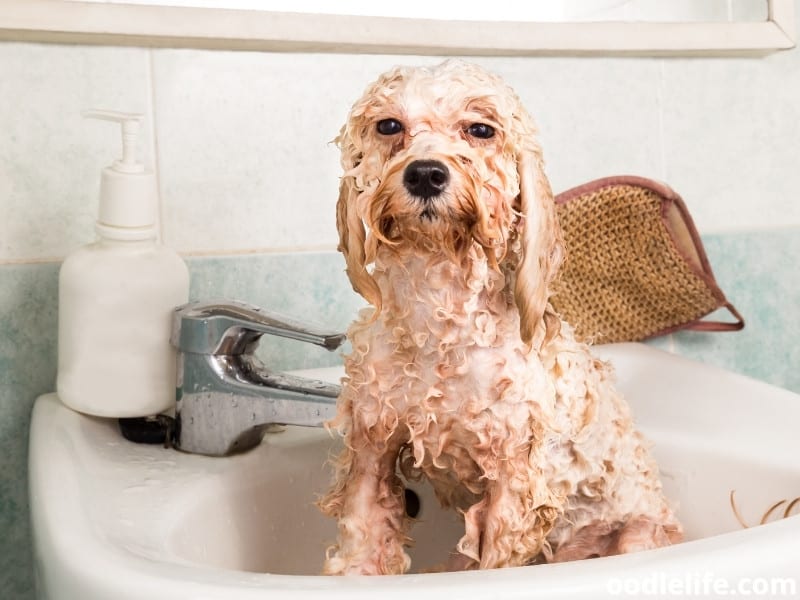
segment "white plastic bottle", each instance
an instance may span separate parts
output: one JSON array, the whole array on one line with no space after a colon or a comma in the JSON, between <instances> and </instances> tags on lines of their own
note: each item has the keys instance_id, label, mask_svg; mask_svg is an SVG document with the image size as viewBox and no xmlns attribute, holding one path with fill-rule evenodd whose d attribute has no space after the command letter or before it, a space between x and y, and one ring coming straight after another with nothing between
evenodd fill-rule
<instances>
[{"instance_id":1,"label":"white plastic bottle","mask_svg":"<svg viewBox=\"0 0 800 600\"><path fill-rule=\"evenodd\" d=\"M188 300L189 277L186 265L176 252L156 242L156 182L154 173L136 160L136 147L141 115L104 111L87 111L83 116L121 122L123 137L123 157L102 171L99 214L96 225L97 241L79 249L67 257L61 268L59 280L59 314L57 394L66 405L80 412L103 417L139 417L157 414L173 408L175 397L176 354L169 341L173 308Z\"/></svg>"}]
</instances>

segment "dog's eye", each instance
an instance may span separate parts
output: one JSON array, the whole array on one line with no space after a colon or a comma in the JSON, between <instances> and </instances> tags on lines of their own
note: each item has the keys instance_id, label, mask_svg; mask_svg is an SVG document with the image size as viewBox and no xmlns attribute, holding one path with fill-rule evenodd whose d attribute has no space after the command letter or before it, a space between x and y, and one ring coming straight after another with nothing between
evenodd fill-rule
<instances>
[{"instance_id":1,"label":"dog's eye","mask_svg":"<svg viewBox=\"0 0 800 600\"><path fill-rule=\"evenodd\" d=\"M388 136L397 134L403 131L403 126L398 120L391 118L379 120L376 127L379 134Z\"/></svg>"},{"instance_id":2,"label":"dog's eye","mask_svg":"<svg viewBox=\"0 0 800 600\"><path fill-rule=\"evenodd\" d=\"M492 138L495 134L494 128L489 125L482 123L474 123L469 125L466 130L469 135L473 137L483 139L487 139Z\"/></svg>"}]
</instances>

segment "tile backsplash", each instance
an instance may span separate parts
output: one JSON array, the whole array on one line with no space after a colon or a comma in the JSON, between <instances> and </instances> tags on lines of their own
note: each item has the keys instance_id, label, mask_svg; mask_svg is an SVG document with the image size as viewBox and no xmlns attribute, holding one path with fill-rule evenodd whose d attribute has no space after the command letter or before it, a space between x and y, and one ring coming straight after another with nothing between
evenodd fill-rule
<instances>
[{"instance_id":1,"label":"tile backsplash","mask_svg":"<svg viewBox=\"0 0 800 600\"><path fill-rule=\"evenodd\" d=\"M58 265L69 251L92 240L100 170L119 154L118 130L113 125L83 120L79 113L90 106L142 112L146 119L142 155L158 170L160 193L160 237L189 259L193 298L233 297L338 328L346 326L363 302L351 291L337 252L334 214L339 172L337 149L331 144L350 105L377 74L395 63L434 63L438 58L227 52L0 43L0 233L0 443L4 450L0 468L0 596L31 600L33 591L26 490L27 430L34 397L54 388ZM476 60L508 79L537 118L553 187L557 192L598 177L628 173L665 180L683 196L704 238L719 284L748 321L745 331L731 334L680 333L654 342L661 347L800 391L800 353L795 342L800 314L800 286L795 257L800 255L800 177L796 150L800 145L800 53L795 50L760 58L691 59L577 58L483 58ZM278 342L263 349L277 369L332 364L337 355Z\"/></svg>"}]
</instances>

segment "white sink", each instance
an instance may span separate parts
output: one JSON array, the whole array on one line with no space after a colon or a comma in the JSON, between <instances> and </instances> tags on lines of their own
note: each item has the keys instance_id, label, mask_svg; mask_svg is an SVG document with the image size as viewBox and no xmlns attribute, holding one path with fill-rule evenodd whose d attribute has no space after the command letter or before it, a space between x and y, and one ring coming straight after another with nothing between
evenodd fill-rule
<instances>
[{"instance_id":1,"label":"white sink","mask_svg":"<svg viewBox=\"0 0 800 600\"><path fill-rule=\"evenodd\" d=\"M639 425L654 442L668 496L676 500L689 541L673 547L623 556L569 563L467 573L433 573L378 577L319 577L326 546L334 540L336 524L320 515L312 503L330 480L325 458L337 443L323 430L292 428L267 436L259 448L231 458L210 458L127 442L118 433L116 422L83 416L63 407L53 393L39 398L34 408L30 442L30 487L39 598L51 600L234 600L276 598L395 598L597 598L634 590L652 597L667 596L671 586L699 594L712 585L745 592L736 586L773 585L796 586L800 575L800 515L743 530L728 501L732 489L743 517L754 526L773 503L800 496L800 395L634 343L598 347L595 353L616 363L619 387L631 403ZM415 570L441 561L461 534L456 514L440 511L424 485L412 484L422 503L412 535L418 541L411 553ZM320 379L339 380L341 368L304 372Z\"/></svg>"}]
</instances>

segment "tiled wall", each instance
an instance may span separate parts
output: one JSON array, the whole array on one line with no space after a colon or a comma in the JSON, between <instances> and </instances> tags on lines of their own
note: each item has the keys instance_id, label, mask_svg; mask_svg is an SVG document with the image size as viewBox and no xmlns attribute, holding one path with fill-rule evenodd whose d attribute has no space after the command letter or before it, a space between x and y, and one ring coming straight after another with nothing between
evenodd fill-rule
<instances>
[{"instance_id":1,"label":"tiled wall","mask_svg":"<svg viewBox=\"0 0 800 600\"><path fill-rule=\"evenodd\" d=\"M148 120L143 153L158 166L161 194L160 237L190 259L193 297L236 297L339 327L346 325L360 304L342 273L343 263L335 251L334 211L339 157L330 144L350 104L377 73L396 62L428 63L435 58L207 52L1 43L0 48L0 393L0 593L4 598L33 598L27 513L25 461L29 412L36 395L54 389L58 263L70 250L93 239L98 171L118 153L118 133L112 124L82 120L80 110L95 106L143 112ZM679 334L658 342L662 346L800 391L800 352L795 341L800 315L800 286L795 257L800 254L800 168L800 51L791 51L760 59L581 59L557 58L481 59L477 61L507 77L538 118L552 182L557 191L604 175L630 173L666 180L683 195L703 235L721 286L749 320L746 331L736 334ZM334 357L283 345L270 350L280 368L329 363Z\"/></svg>"}]
</instances>

